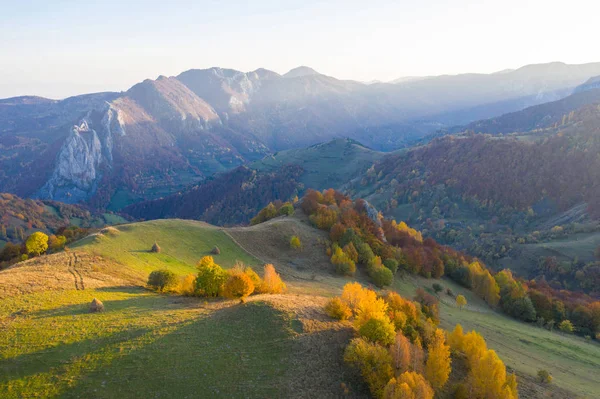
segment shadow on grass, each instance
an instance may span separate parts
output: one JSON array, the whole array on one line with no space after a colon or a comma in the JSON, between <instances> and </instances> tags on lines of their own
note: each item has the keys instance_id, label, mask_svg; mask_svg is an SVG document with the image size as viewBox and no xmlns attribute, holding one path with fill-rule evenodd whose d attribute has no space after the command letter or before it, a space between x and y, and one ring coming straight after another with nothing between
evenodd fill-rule
<instances>
[{"instance_id":1,"label":"shadow on grass","mask_svg":"<svg viewBox=\"0 0 600 399\"><path fill-rule=\"evenodd\" d=\"M78 357L82 357L107 345L115 343L122 342L137 338L150 331L150 329L137 329L135 330L129 330L102 337L91 339L87 339L67 344L47 348L41 351L23 354L12 358L0 360L0 386L14 379L18 379L25 378L30 375L46 372L55 367L61 366Z\"/></svg>"},{"instance_id":2,"label":"shadow on grass","mask_svg":"<svg viewBox=\"0 0 600 399\"><path fill-rule=\"evenodd\" d=\"M293 360L293 320L286 314L275 309L264 303L246 303L233 305L216 311L206 317L200 317L180 326L150 343L129 352L110 364L110 368L100 368L88 371L85 377L81 376L76 384L61 393L61 397L95 397L99 398L128 397L281 397L285 386L285 378ZM103 389L98 393L100 385Z\"/></svg>"},{"instance_id":3,"label":"shadow on grass","mask_svg":"<svg viewBox=\"0 0 600 399\"><path fill-rule=\"evenodd\" d=\"M29 313L29 317L38 319L71 316L75 316L90 315L91 318L97 315L103 315L118 312L136 310L140 312L150 312L154 310L159 310L158 306L168 306L174 304L180 304L181 302L174 301L171 296L163 295L158 295L147 292L149 294L130 298L111 300L102 300L105 311L98 313L90 312L90 303L69 305L54 309L45 310Z\"/></svg>"}]
</instances>

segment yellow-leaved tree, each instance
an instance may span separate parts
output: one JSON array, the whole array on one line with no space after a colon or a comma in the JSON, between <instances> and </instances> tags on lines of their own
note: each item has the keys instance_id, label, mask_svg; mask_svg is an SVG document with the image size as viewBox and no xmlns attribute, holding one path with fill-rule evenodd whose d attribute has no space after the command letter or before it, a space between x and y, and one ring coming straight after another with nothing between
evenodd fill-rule
<instances>
[{"instance_id":1,"label":"yellow-leaved tree","mask_svg":"<svg viewBox=\"0 0 600 399\"><path fill-rule=\"evenodd\" d=\"M383 391L383 399L433 399L434 391L422 375L414 372L405 372L398 377L390 380Z\"/></svg>"},{"instance_id":2,"label":"yellow-leaved tree","mask_svg":"<svg viewBox=\"0 0 600 399\"><path fill-rule=\"evenodd\" d=\"M284 283L272 264L266 264L264 267L264 273L263 277L262 282L258 290L260 293L277 294L285 292L287 288L286 284Z\"/></svg>"},{"instance_id":3,"label":"yellow-leaved tree","mask_svg":"<svg viewBox=\"0 0 600 399\"><path fill-rule=\"evenodd\" d=\"M437 390L443 387L448 380L451 370L450 347L446 344L444 332L440 329L436 329L434 336L428 348L428 356L425 368L425 376L433 388Z\"/></svg>"},{"instance_id":4,"label":"yellow-leaved tree","mask_svg":"<svg viewBox=\"0 0 600 399\"><path fill-rule=\"evenodd\" d=\"M469 378L469 383L472 397L483 398L491 398L516 399L516 381L512 376L508 382L507 379L505 366L494 350L487 350L482 357L477 359L471 370Z\"/></svg>"},{"instance_id":5,"label":"yellow-leaved tree","mask_svg":"<svg viewBox=\"0 0 600 399\"><path fill-rule=\"evenodd\" d=\"M464 351L463 343L464 339L464 335L462 326L458 323L448 337L448 343L451 349L455 351L462 352Z\"/></svg>"}]
</instances>

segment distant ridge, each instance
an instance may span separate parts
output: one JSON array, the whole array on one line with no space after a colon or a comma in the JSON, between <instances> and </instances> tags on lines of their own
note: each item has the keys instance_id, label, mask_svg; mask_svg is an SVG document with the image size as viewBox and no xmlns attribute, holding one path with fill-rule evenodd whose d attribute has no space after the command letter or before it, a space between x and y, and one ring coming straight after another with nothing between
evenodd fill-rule
<instances>
[{"instance_id":1,"label":"distant ridge","mask_svg":"<svg viewBox=\"0 0 600 399\"><path fill-rule=\"evenodd\" d=\"M318 72L311 68L306 66L300 66L291 70L283 75L284 78L293 78L307 76L316 75L320 75Z\"/></svg>"}]
</instances>

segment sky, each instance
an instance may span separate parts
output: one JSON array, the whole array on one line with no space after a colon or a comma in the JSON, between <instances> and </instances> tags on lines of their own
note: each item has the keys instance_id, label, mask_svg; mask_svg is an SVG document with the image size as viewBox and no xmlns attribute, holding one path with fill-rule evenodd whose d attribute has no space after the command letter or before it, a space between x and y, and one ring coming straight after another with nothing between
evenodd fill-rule
<instances>
[{"instance_id":1,"label":"sky","mask_svg":"<svg viewBox=\"0 0 600 399\"><path fill-rule=\"evenodd\" d=\"M218 66L248 71L263 67L281 73L300 65L307 65L322 73L342 79L387 81L406 76L424 76L473 72L488 73L529 64L560 61L572 64L600 61L594 42L598 35L597 16L600 10L597 0L424 0L318 1L224 0L218 1L178 0L114 1L0 0L0 98L24 95L37 95L57 99L79 94L102 91L122 91L147 78L176 75L188 69Z\"/></svg>"}]
</instances>

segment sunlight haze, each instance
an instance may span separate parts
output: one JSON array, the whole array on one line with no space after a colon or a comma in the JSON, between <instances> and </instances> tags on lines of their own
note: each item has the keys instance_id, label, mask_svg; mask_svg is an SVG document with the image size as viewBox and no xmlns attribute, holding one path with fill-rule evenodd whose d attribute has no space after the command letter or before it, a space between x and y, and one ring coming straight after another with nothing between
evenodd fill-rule
<instances>
[{"instance_id":1,"label":"sunlight haze","mask_svg":"<svg viewBox=\"0 0 600 399\"><path fill-rule=\"evenodd\" d=\"M579 63L597 61L595 51L584 51L596 33L597 3L589 0L573 0L567 8L564 3L535 0L497 2L462 0L453 2L440 0L359 2L355 1L259 1L250 3L243 1L176 1L121 2L109 0L99 3L27 1L4 4L0 22L0 98L21 95L36 95L58 98L94 91L121 91L146 78L175 75L187 69L217 66L247 71L263 67L281 73L300 65L307 65L322 73L343 79L389 81L405 76L421 76L470 72L489 73L506 68L517 68L526 64L556 61Z\"/></svg>"}]
</instances>

